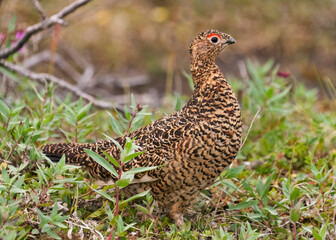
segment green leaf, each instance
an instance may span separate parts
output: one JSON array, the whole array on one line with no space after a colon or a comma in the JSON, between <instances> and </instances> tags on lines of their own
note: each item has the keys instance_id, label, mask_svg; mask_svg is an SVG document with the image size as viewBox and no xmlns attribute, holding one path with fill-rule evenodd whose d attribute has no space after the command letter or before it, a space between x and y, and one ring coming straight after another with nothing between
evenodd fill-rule
<instances>
[{"instance_id":1,"label":"green leaf","mask_svg":"<svg viewBox=\"0 0 336 240\"><path fill-rule=\"evenodd\" d=\"M243 187L252 197L256 197L254 193L252 188L244 181L242 183Z\"/></svg>"},{"instance_id":2,"label":"green leaf","mask_svg":"<svg viewBox=\"0 0 336 240\"><path fill-rule=\"evenodd\" d=\"M133 94L131 94L131 106L135 112L136 109L136 102Z\"/></svg>"},{"instance_id":3,"label":"green leaf","mask_svg":"<svg viewBox=\"0 0 336 240\"><path fill-rule=\"evenodd\" d=\"M88 216L87 215L86 219L94 218L98 218L104 214L104 209L101 208L96 211L92 213Z\"/></svg>"},{"instance_id":4,"label":"green leaf","mask_svg":"<svg viewBox=\"0 0 336 240\"><path fill-rule=\"evenodd\" d=\"M144 153L146 151L141 151L143 152L138 152L127 155L124 159L124 163L126 163L133 159L134 158L135 158L140 155Z\"/></svg>"},{"instance_id":5,"label":"green leaf","mask_svg":"<svg viewBox=\"0 0 336 240\"><path fill-rule=\"evenodd\" d=\"M6 240L10 240L19 239L15 237L17 237L17 233L19 233L15 230L11 231L5 233L7 234L2 236L4 237L1 239Z\"/></svg>"},{"instance_id":6,"label":"green leaf","mask_svg":"<svg viewBox=\"0 0 336 240\"><path fill-rule=\"evenodd\" d=\"M62 222L54 222L54 226L55 225L60 228L68 228L68 226L65 226L67 225L60 223ZM67 216L63 216L66 217L67 219Z\"/></svg>"},{"instance_id":7,"label":"green leaf","mask_svg":"<svg viewBox=\"0 0 336 240\"><path fill-rule=\"evenodd\" d=\"M257 200L249 200L251 201L246 201L239 203L235 205L230 204L229 206L229 210L238 210L248 208L254 206L255 206L259 203L258 202Z\"/></svg>"},{"instance_id":8,"label":"green leaf","mask_svg":"<svg viewBox=\"0 0 336 240\"><path fill-rule=\"evenodd\" d=\"M36 211L40 219L40 225L38 226L42 227L49 222L50 222L51 218L50 220L50 217L43 215L43 213L37 208L35 208Z\"/></svg>"},{"instance_id":9,"label":"green leaf","mask_svg":"<svg viewBox=\"0 0 336 240\"><path fill-rule=\"evenodd\" d=\"M326 233L327 235L326 229L326 225L323 225L323 226L320 230L319 232L323 240L327 239L326 238Z\"/></svg>"},{"instance_id":10,"label":"green leaf","mask_svg":"<svg viewBox=\"0 0 336 240\"><path fill-rule=\"evenodd\" d=\"M11 19L8 26L8 32L11 33L15 31L16 21L16 15L14 14Z\"/></svg>"},{"instance_id":11,"label":"green leaf","mask_svg":"<svg viewBox=\"0 0 336 240\"><path fill-rule=\"evenodd\" d=\"M8 121L9 113L10 115L10 110L6 103L0 99L0 113L3 120L3 122L7 123L6 122Z\"/></svg>"},{"instance_id":12,"label":"green leaf","mask_svg":"<svg viewBox=\"0 0 336 240\"><path fill-rule=\"evenodd\" d=\"M42 234L43 233L47 232L51 230L51 226L48 224L44 224L41 230Z\"/></svg>"},{"instance_id":13,"label":"green leaf","mask_svg":"<svg viewBox=\"0 0 336 240\"><path fill-rule=\"evenodd\" d=\"M313 163L312 161L311 166L311 170L314 176L317 177L317 176L319 173L319 172Z\"/></svg>"},{"instance_id":14,"label":"green leaf","mask_svg":"<svg viewBox=\"0 0 336 240\"><path fill-rule=\"evenodd\" d=\"M9 78L17 82L19 82L19 78L17 74L1 66L0 67L0 72L2 73Z\"/></svg>"},{"instance_id":15,"label":"green leaf","mask_svg":"<svg viewBox=\"0 0 336 240\"><path fill-rule=\"evenodd\" d=\"M10 178L4 166L5 165L0 166L2 167L2 179L4 183L9 184L10 180Z\"/></svg>"},{"instance_id":16,"label":"green leaf","mask_svg":"<svg viewBox=\"0 0 336 240\"><path fill-rule=\"evenodd\" d=\"M51 218L54 219L58 212L58 206L56 201L54 204L54 206L50 215Z\"/></svg>"},{"instance_id":17,"label":"green leaf","mask_svg":"<svg viewBox=\"0 0 336 240\"><path fill-rule=\"evenodd\" d=\"M117 119L109 112L106 113L108 113L110 117L109 121L113 131L118 135L121 136L119 135L123 135L123 129L121 125Z\"/></svg>"},{"instance_id":18,"label":"green leaf","mask_svg":"<svg viewBox=\"0 0 336 240\"><path fill-rule=\"evenodd\" d=\"M188 84L191 90L194 91L194 83L191 75L184 71L183 70L183 75L187 78L188 82Z\"/></svg>"},{"instance_id":19,"label":"green leaf","mask_svg":"<svg viewBox=\"0 0 336 240\"><path fill-rule=\"evenodd\" d=\"M243 166L239 166L235 168L228 168L224 176L223 177L223 178L227 178L228 179L233 178L237 176L245 169L245 165L241 165Z\"/></svg>"},{"instance_id":20,"label":"green leaf","mask_svg":"<svg viewBox=\"0 0 336 240\"><path fill-rule=\"evenodd\" d=\"M298 222L298 221L300 217L300 212L301 200L291 209L290 214L290 218L294 223Z\"/></svg>"},{"instance_id":21,"label":"green leaf","mask_svg":"<svg viewBox=\"0 0 336 240\"><path fill-rule=\"evenodd\" d=\"M131 115L127 106L125 104L124 109L124 113L127 120L130 121L131 119Z\"/></svg>"},{"instance_id":22,"label":"green leaf","mask_svg":"<svg viewBox=\"0 0 336 240\"><path fill-rule=\"evenodd\" d=\"M110 222L113 217L113 213L108 204L105 204L105 211L104 212L108 215L109 221L110 219Z\"/></svg>"},{"instance_id":23,"label":"green leaf","mask_svg":"<svg viewBox=\"0 0 336 240\"><path fill-rule=\"evenodd\" d=\"M108 171L112 174L113 174L117 179L119 175L118 174L114 168L107 160L95 152L92 151L88 149L84 149L85 152L95 161L102 166Z\"/></svg>"},{"instance_id":24,"label":"green leaf","mask_svg":"<svg viewBox=\"0 0 336 240\"><path fill-rule=\"evenodd\" d=\"M121 180L117 180L115 183L117 187L123 188L129 185L130 183L130 179L119 179Z\"/></svg>"},{"instance_id":25,"label":"green leaf","mask_svg":"<svg viewBox=\"0 0 336 240\"><path fill-rule=\"evenodd\" d=\"M156 166L152 166L154 167L143 167L133 168L124 173L125 174L135 174L148 171L152 170L158 167Z\"/></svg>"},{"instance_id":26,"label":"green leaf","mask_svg":"<svg viewBox=\"0 0 336 240\"><path fill-rule=\"evenodd\" d=\"M132 140L127 139L125 146L125 148L124 149L127 154L131 151L133 147ZM126 154L125 158L127 156Z\"/></svg>"},{"instance_id":27,"label":"green leaf","mask_svg":"<svg viewBox=\"0 0 336 240\"><path fill-rule=\"evenodd\" d=\"M55 167L57 170L57 175L61 175L62 173L63 168L65 165L65 156L63 153L63 155L59 161L57 163Z\"/></svg>"},{"instance_id":28,"label":"green leaf","mask_svg":"<svg viewBox=\"0 0 336 240\"><path fill-rule=\"evenodd\" d=\"M276 211L277 210L269 206L265 206L264 209L268 211L268 212L274 216L277 216L278 214L278 212Z\"/></svg>"},{"instance_id":29,"label":"green leaf","mask_svg":"<svg viewBox=\"0 0 336 240\"><path fill-rule=\"evenodd\" d=\"M25 190L21 188L17 188L16 186L12 186L12 187L10 191L12 194L21 193L27 192L29 190Z\"/></svg>"},{"instance_id":30,"label":"green leaf","mask_svg":"<svg viewBox=\"0 0 336 240\"><path fill-rule=\"evenodd\" d=\"M84 117L86 116L92 104L93 103L90 103L88 104L79 110L79 111L77 115L77 120L79 121Z\"/></svg>"},{"instance_id":31,"label":"green leaf","mask_svg":"<svg viewBox=\"0 0 336 240\"><path fill-rule=\"evenodd\" d=\"M264 185L262 181L260 175L257 180L256 186L256 190L259 196L261 197L262 195L263 190L262 189Z\"/></svg>"},{"instance_id":32,"label":"green leaf","mask_svg":"<svg viewBox=\"0 0 336 240\"><path fill-rule=\"evenodd\" d=\"M11 116L17 116L25 106L24 103L21 103L19 104L12 109L11 110L10 112Z\"/></svg>"},{"instance_id":33,"label":"green leaf","mask_svg":"<svg viewBox=\"0 0 336 240\"><path fill-rule=\"evenodd\" d=\"M269 99L272 98L274 92L274 88L272 86L271 89L270 87L266 93L266 97Z\"/></svg>"},{"instance_id":34,"label":"green leaf","mask_svg":"<svg viewBox=\"0 0 336 240\"><path fill-rule=\"evenodd\" d=\"M262 74L265 75L270 72L274 64L274 60L272 59L269 60L262 66L260 68Z\"/></svg>"},{"instance_id":35,"label":"green leaf","mask_svg":"<svg viewBox=\"0 0 336 240\"><path fill-rule=\"evenodd\" d=\"M282 190L285 196L289 199L290 197L290 192L289 194L290 190L290 181L288 179L284 179L282 183Z\"/></svg>"},{"instance_id":36,"label":"green leaf","mask_svg":"<svg viewBox=\"0 0 336 240\"><path fill-rule=\"evenodd\" d=\"M14 186L18 188L21 188L24 182L24 180L25 176L23 175L21 176L19 176L17 180L13 185Z\"/></svg>"},{"instance_id":37,"label":"green leaf","mask_svg":"<svg viewBox=\"0 0 336 240\"><path fill-rule=\"evenodd\" d=\"M315 240L323 240L319 233L317 231L313 230L312 229L312 233Z\"/></svg>"},{"instance_id":38,"label":"green leaf","mask_svg":"<svg viewBox=\"0 0 336 240\"><path fill-rule=\"evenodd\" d=\"M114 139L109 136L105 134L103 134L103 135L115 144L119 149L121 152L123 150L122 146Z\"/></svg>"},{"instance_id":39,"label":"green leaf","mask_svg":"<svg viewBox=\"0 0 336 240\"><path fill-rule=\"evenodd\" d=\"M39 165L37 165L38 169L37 170L39 174L40 177L42 177L40 184L41 183L42 185L42 179L47 183L48 181L46 175L45 175L43 170L41 169Z\"/></svg>"},{"instance_id":40,"label":"green leaf","mask_svg":"<svg viewBox=\"0 0 336 240\"><path fill-rule=\"evenodd\" d=\"M300 193L300 189L295 187L291 193L290 196L290 200L292 201L297 200L298 196L299 198Z\"/></svg>"},{"instance_id":41,"label":"green leaf","mask_svg":"<svg viewBox=\"0 0 336 240\"><path fill-rule=\"evenodd\" d=\"M291 88L291 86L289 86L280 93L277 94L270 99L269 98L268 104L273 103L271 102L275 102L281 99L287 95Z\"/></svg>"},{"instance_id":42,"label":"green leaf","mask_svg":"<svg viewBox=\"0 0 336 240\"><path fill-rule=\"evenodd\" d=\"M103 152L104 154L112 164L120 169L121 167L118 161L110 155L104 151Z\"/></svg>"},{"instance_id":43,"label":"green leaf","mask_svg":"<svg viewBox=\"0 0 336 240\"><path fill-rule=\"evenodd\" d=\"M137 204L135 205L138 210L146 214L150 214L149 213L148 209L140 205Z\"/></svg>"},{"instance_id":44,"label":"green leaf","mask_svg":"<svg viewBox=\"0 0 336 240\"><path fill-rule=\"evenodd\" d=\"M147 192L148 194L150 190L147 190L147 191L137 194L125 200L120 202L119 205L119 206L123 207L125 205L129 202L136 199L141 197L146 196Z\"/></svg>"},{"instance_id":45,"label":"green leaf","mask_svg":"<svg viewBox=\"0 0 336 240\"><path fill-rule=\"evenodd\" d=\"M49 236L55 239L57 239L61 240L63 238L60 237L54 232L50 230L46 232Z\"/></svg>"},{"instance_id":46,"label":"green leaf","mask_svg":"<svg viewBox=\"0 0 336 240\"><path fill-rule=\"evenodd\" d=\"M109 195L103 191L96 189L92 187L85 182L87 185L89 187L94 191L107 199L112 202L115 203L115 199L113 198Z\"/></svg>"},{"instance_id":47,"label":"green leaf","mask_svg":"<svg viewBox=\"0 0 336 240\"><path fill-rule=\"evenodd\" d=\"M274 174L275 173L271 174L272 175L268 177L265 183L262 188L262 193L260 197L264 200L266 198L269 191L272 179L273 179Z\"/></svg>"}]
</instances>

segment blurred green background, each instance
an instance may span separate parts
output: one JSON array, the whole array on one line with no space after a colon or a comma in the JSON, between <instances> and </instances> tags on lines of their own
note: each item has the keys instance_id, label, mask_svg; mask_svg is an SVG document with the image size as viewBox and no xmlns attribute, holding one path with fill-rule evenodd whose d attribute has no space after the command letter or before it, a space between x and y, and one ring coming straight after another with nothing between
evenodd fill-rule
<instances>
[{"instance_id":1,"label":"blurred green background","mask_svg":"<svg viewBox=\"0 0 336 240\"><path fill-rule=\"evenodd\" d=\"M191 39L201 31L208 29L217 29L230 34L237 40L237 44L231 46L219 57L218 62L226 76L241 78L246 74L244 66L246 58L263 63L270 59L274 59L276 64L280 64L280 70L290 73L300 80L312 85L319 85L318 79L327 76L335 83L336 61L336 0L295 0L291 1L269 0L257 0L253 1L241 0L187 0L183 1L169 0L129 1L103 0L91 2L66 18L69 25L60 29L58 38L54 27L32 38L19 59L33 70L52 73L68 80L90 93L103 98L124 103L123 94L131 92L141 95L142 101L155 107L159 106L159 100L164 93L178 93L189 94L190 90L183 72L189 72L188 46ZM8 25L14 15L16 15L16 29L20 30L40 21L41 18L31 0L4 0L0 8L0 32L7 34ZM57 65L57 58L48 59L32 66L30 57L45 50L51 50L62 58L59 61L73 68L79 75L73 74ZM40 0L41 4L48 17L74 1L66 0ZM91 74L87 80L77 80L90 66Z\"/></svg>"}]
</instances>

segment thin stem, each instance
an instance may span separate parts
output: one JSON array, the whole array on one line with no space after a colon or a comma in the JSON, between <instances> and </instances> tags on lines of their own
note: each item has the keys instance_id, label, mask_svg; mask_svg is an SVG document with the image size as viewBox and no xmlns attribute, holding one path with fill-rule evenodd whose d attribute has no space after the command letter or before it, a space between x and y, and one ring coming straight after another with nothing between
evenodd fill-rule
<instances>
[{"instance_id":1,"label":"thin stem","mask_svg":"<svg viewBox=\"0 0 336 240\"><path fill-rule=\"evenodd\" d=\"M150 216L154 222L155 227L154 231L155 229L155 233L157 239L158 237L157 222L155 217L154 217L152 213L150 213Z\"/></svg>"},{"instance_id":2,"label":"thin stem","mask_svg":"<svg viewBox=\"0 0 336 240\"><path fill-rule=\"evenodd\" d=\"M129 133L129 131L132 125L132 123L136 115L136 111L134 111L132 115L131 119L129 123L128 128L126 131L126 133Z\"/></svg>"},{"instance_id":3,"label":"thin stem","mask_svg":"<svg viewBox=\"0 0 336 240\"><path fill-rule=\"evenodd\" d=\"M53 180L51 180L48 184L48 186L44 188L44 190L40 198L38 203L37 203L35 207L38 207L41 203L43 199L44 199L46 194L49 189L53 184Z\"/></svg>"},{"instance_id":4,"label":"thin stem","mask_svg":"<svg viewBox=\"0 0 336 240\"><path fill-rule=\"evenodd\" d=\"M75 130L75 143L77 143L78 139L78 121L76 117Z\"/></svg>"},{"instance_id":5,"label":"thin stem","mask_svg":"<svg viewBox=\"0 0 336 240\"><path fill-rule=\"evenodd\" d=\"M22 136L18 137L20 138L15 142L15 144L7 158L6 161L8 161L10 157L11 157L14 152L15 148L19 145L18 144L22 138ZM19 125L20 126L24 123L21 121Z\"/></svg>"},{"instance_id":6,"label":"thin stem","mask_svg":"<svg viewBox=\"0 0 336 240\"><path fill-rule=\"evenodd\" d=\"M118 187L116 187L116 207L114 213L115 217L118 214L119 210L119 202L120 188ZM120 166L118 180L120 180L122 176L123 168L123 164L121 161Z\"/></svg>"},{"instance_id":7,"label":"thin stem","mask_svg":"<svg viewBox=\"0 0 336 240\"><path fill-rule=\"evenodd\" d=\"M128 128L126 131L126 133L129 133L129 129L130 130L134 119L137 113L141 111L142 109L138 103L136 106L136 108L133 113L131 119L129 123Z\"/></svg>"},{"instance_id":8,"label":"thin stem","mask_svg":"<svg viewBox=\"0 0 336 240\"><path fill-rule=\"evenodd\" d=\"M293 240L296 240L297 238L297 233L296 224L297 223L293 222L294 226L293 232L294 230L294 235Z\"/></svg>"},{"instance_id":9,"label":"thin stem","mask_svg":"<svg viewBox=\"0 0 336 240\"><path fill-rule=\"evenodd\" d=\"M242 144L241 143L240 149L243 147L246 141L251 129L256 118L260 112L261 111L261 107L259 106L257 111L250 124L248 131Z\"/></svg>"}]
</instances>

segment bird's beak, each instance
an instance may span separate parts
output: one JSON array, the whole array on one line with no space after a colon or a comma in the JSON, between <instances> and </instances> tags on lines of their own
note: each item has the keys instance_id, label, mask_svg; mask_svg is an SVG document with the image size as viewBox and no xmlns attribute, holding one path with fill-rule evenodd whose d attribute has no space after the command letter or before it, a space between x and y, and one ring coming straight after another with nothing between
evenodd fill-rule
<instances>
[{"instance_id":1,"label":"bird's beak","mask_svg":"<svg viewBox=\"0 0 336 240\"><path fill-rule=\"evenodd\" d=\"M232 44L236 43L236 40L232 37L231 37L224 43L227 44Z\"/></svg>"}]
</instances>

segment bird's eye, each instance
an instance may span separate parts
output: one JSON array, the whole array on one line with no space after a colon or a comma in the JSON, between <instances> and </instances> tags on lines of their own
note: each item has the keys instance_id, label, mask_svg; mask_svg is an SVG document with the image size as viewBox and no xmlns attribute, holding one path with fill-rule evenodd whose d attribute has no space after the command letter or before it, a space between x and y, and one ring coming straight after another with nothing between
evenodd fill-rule
<instances>
[{"instance_id":1,"label":"bird's eye","mask_svg":"<svg viewBox=\"0 0 336 240\"><path fill-rule=\"evenodd\" d=\"M213 34L209 34L207 37L211 43L215 44L219 43L220 37L221 39L220 35L219 35L215 33L211 33Z\"/></svg>"},{"instance_id":2,"label":"bird's eye","mask_svg":"<svg viewBox=\"0 0 336 240\"><path fill-rule=\"evenodd\" d=\"M215 44L218 43L218 37L213 37L209 40L211 40L211 42Z\"/></svg>"}]
</instances>

